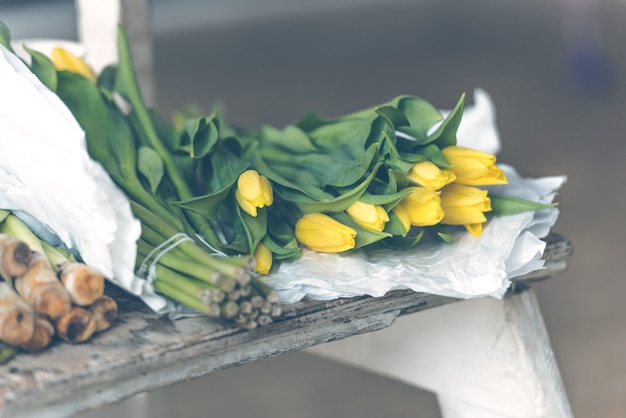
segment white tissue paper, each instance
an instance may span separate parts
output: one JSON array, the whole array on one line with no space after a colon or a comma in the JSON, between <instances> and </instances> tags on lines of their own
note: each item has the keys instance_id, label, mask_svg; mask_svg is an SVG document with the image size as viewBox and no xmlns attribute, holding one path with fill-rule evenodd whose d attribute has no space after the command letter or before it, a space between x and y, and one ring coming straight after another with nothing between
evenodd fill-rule
<instances>
[{"instance_id":1,"label":"white tissue paper","mask_svg":"<svg viewBox=\"0 0 626 418\"><path fill-rule=\"evenodd\" d=\"M45 87L20 59L0 45L0 89L2 96L0 103L0 208L12 211L43 239L55 245L62 245L76 253L89 265L99 271L115 284L140 297L156 311L162 310L169 302L156 294L148 282L135 276L136 243L141 231L140 222L133 217L128 200L114 184L100 164L92 160L87 153L85 134L69 110L58 96Z\"/></svg>"},{"instance_id":2,"label":"white tissue paper","mask_svg":"<svg viewBox=\"0 0 626 418\"><path fill-rule=\"evenodd\" d=\"M467 233L460 233L451 244L428 243L409 250L361 249L346 254L318 253L306 250L301 258L293 262L282 263L277 272L268 276L265 281L277 290L283 303L293 303L305 297L322 300L363 295L380 296L391 290L405 289L451 297L466 298L489 296L501 298L510 284L510 279L545 267L542 256L546 244L540 239L546 236L556 221L558 214L557 207L505 217L494 218L486 225L481 236L475 237ZM495 154L501 149L496 122L494 105L487 93L477 88L474 93L474 105L466 107L458 132L457 144ZM566 180L564 176L547 177L536 179L521 178L511 166L500 165L509 179L509 185L490 188L495 192L545 203L551 203L557 191Z\"/></svg>"}]
</instances>

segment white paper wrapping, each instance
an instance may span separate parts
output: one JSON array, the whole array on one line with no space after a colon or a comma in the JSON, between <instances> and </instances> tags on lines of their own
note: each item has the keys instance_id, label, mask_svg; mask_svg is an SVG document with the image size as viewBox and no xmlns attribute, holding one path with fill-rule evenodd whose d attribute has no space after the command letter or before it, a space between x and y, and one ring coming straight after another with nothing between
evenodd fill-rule
<instances>
[{"instance_id":1,"label":"white paper wrapping","mask_svg":"<svg viewBox=\"0 0 626 418\"><path fill-rule=\"evenodd\" d=\"M313 299L324 300L362 295L381 296L390 290L405 289L451 297L468 298L487 296L501 298L510 284L510 279L544 267L542 256L545 244L540 238L545 237L557 219L558 209L551 208L505 217L492 219L485 227L480 238L461 231L452 244L428 243L409 250L363 249L343 254L316 253L306 250L299 260L282 264L277 271L265 280L278 291L282 303L293 303L307 296ZM500 144L493 103L483 90L477 89L474 93L474 105L466 108L458 132L458 144L494 154L500 150ZM566 179L562 176L528 179L521 178L512 167L501 165L509 180L509 185L490 188L495 192L549 204Z\"/></svg>"},{"instance_id":2,"label":"white paper wrapping","mask_svg":"<svg viewBox=\"0 0 626 418\"><path fill-rule=\"evenodd\" d=\"M81 256L84 261L124 289L141 297L155 310L163 309L167 301L156 294L148 283L134 275L137 240L140 234L140 222L133 217L128 200L114 184L100 164L93 161L87 153L84 133L70 111L59 98L39 81L23 62L4 47L0 46L0 89L2 96L0 103L0 208L11 210L19 217L40 237L55 245L63 245Z\"/></svg>"}]
</instances>

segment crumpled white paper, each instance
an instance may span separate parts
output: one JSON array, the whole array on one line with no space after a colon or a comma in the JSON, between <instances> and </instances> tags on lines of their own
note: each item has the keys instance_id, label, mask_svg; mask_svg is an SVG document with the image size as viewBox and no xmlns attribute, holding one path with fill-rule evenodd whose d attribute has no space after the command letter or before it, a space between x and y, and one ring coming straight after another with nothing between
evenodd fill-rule
<instances>
[{"instance_id":1,"label":"crumpled white paper","mask_svg":"<svg viewBox=\"0 0 626 418\"><path fill-rule=\"evenodd\" d=\"M45 87L20 59L0 45L0 89L2 96L0 103L0 208L11 210L42 238L55 245L62 245L80 255L87 264L101 272L110 280L133 294L139 295L156 311L168 303L165 299L155 294L149 283L135 276L136 243L141 231L139 221L133 217L128 200L114 184L100 164L92 160L87 152L84 132L69 110L55 94Z\"/></svg>"},{"instance_id":2,"label":"crumpled white paper","mask_svg":"<svg viewBox=\"0 0 626 418\"><path fill-rule=\"evenodd\" d=\"M50 56L53 47L61 47L82 58L86 52L84 45L74 41L57 39L28 39L11 42L16 55L3 48L0 57L0 88L4 95L0 105L0 198L0 208L11 209L41 238L55 245L62 245L80 255L87 264L103 273L114 284L141 299L156 313L187 317L187 309L156 292L150 281L134 273L137 249L136 242L141 232L140 222L133 217L127 198L114 184L101 165L90 158L87 152L84 133L70 111L58 97L40 82L20 60L30 63L30 57L24 46Z\"/></svg>"},{"instance_id":3,"label":"crumpled white paper","mask_svg":"<svg viewBox=\"0 0 626 418\"><path fill-rule=\"evenodd\" d=\"M408 288L415 291L460 298L470 298L488 296L501 298L510 284L510 279L544 267L542 256L546 244L540 238L545 237L557 220L558 208L550 208L490 220L479 238L460 232L452 244L428 243L409 250L363 249L343 254L316 253L306 249L301 258L293 262L282 263L277 272L268 276L265 281L277 290L283 303L293 303L305 297L322 300L363 295L380 296L391 290ZM489 96L481 88L474 91L474 105L466 107L458 132L457 144L495 154L500 150L499 134L496 125L495 108ZM502 165L510 184L491 188L494 192L550 204L558 190L565 181L565 176L559 176L530 179L521 178L511 166Z\"/></svg>"}]
</instances>

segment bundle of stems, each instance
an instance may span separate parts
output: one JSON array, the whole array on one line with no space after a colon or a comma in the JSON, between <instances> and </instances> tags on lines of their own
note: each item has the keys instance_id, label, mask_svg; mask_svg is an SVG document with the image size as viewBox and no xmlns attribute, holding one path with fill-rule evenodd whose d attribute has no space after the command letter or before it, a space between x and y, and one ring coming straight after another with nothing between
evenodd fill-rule
<instances>
[{"instance_id":1,"label":"bundle of stems","mask_svg":"<svg viewBox=\"0 0 626 418\"><path fill-rule=\"evenodd\" d=\"M85 132L90 156L101 164L129 200L134 216L141 222L141 235L136 262L137 274L152 282L157 291L178 302L215 318L219 318L250 328L270 322L281 313L276 293L251 272L256 262L251 254L224 254L220 248L222 244L212 223L206 216L174 204L194 198L191 179L195 161L192 155L181 155L181 149L172 149L171 138L173 127L164 125L146 105L139 90L125 33L120 26L118 33L118 65L104 70L96 83L76 73L59 70L57 80L57 93L70 109Z\"/></svg>"}]
</instances>

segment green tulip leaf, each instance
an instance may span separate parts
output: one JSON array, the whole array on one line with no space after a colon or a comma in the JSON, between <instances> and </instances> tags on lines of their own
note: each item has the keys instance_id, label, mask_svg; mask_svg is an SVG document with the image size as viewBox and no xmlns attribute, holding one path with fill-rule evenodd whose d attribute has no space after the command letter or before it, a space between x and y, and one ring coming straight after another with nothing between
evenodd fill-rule
<instances>
[{"instance_id":1,"label":"green tulip leaf","mask_svg":"<svg viewBox=\"0 0 626 418\"><path fill-rule=\"evenodd\" d=\"M434 144L430 144L423 147L421 147L417 150L416 154L424 156L426 160L430 161L436 165L443 168L450 168L451 164L447 160L443 154L438 146Z\"/></svg>"},{"instance_id":2,"label":"green tulip leaf","mask_svg":"<svg viewBox=\"0 0 626 418\"><path fill-rule=\"evenodd\" d=\"M24 49L31 55L31 62L30 69L44 85L54 92L57 88L57 72L51 60L45 55L39 52L24 46Z\"/></svg>"},{"instance_id":3,"label":"green tulip leaf","mask_svg":"<svg viewBox=\"0 0 626 418\"><path fill-rule=\"evenodd\" d=\"M330 122L318 114L314 112L309 112L300 118L294 125L299 128L305 132L309 132L314 130L319 127Z\"/></svg>"},{"instance_id":4,"label":"green tulip leaf","mask_svg":"<svg viewBox=\"0 0 626 418\"><path fill-rule=\"evenodd\" d=\"M163 162L159 155L152 148L145 146L141 146L138 150L137 154L138 160L137 169L148 182L152 193L155 193L164 175L164 169Z\"/></svg>"},{"instance_id":5,"label":"green tulip leaf","mask_svg":"<svg viewBox=\"0 0 626 418\"><path fill-rule=\"evenodd\" d=\"M113 65L108 65L103 68L98 76L97 83L98 86L102 91L107 93L110 97L115 88L115 82L117 74L117 67Z\"/></svg>"},{"instance_id":6,"label":"green tulip leaf","mask_svg":"<svg viewBox=\"0 0 626 418\"><path fill-rule=\"evenodd\" d=\"M88 152L91 157L102 164L108 173L119 173L119 166L116 159L111 158L110 138L114 138L117 133L110 123L112 117L109 108L103 98L96 84L82 76L71 72L63 71L57 73L57 94L71 111L74 117L85 132ZM135 164L134 158L132 164Z\"/></svg>"},{"instance_id":7,"label":"green tulip leaf","mask_svg":"<svg viewBox=\"0 0 626 418\"><path fill-rule=\"evenodd\" d=\"M409 122L410 130L410 135L414 137L418 142L426 139L428 130L443 118L440 112L428 102L420 98L411 96L399 98L397 106L400 111L405 115Z\"/></svg>"},{"instance_id":8,"label":"green tulip leaf","mask_svg":"<svg viewBox=\"0 0 626 418\"><path fill-rule=\"evenodd\" d=\"M404 238L407 234L407 230L406 232L404 225L396 214L392 212L389 212L389 221L385 225L384 231L390 234L395 237L399 236Z\"/></svg>"},{"instance_id":9,"label":"green tulip leaf","mask_svg":"<svg viewBox=\"0 0 626 418\"><path fill-rule=\"evenodd\" d=\"M303 154L318 151L317 147L312 143L310 138L299 126L289 125L282 130L279 130L269 126L262 127L258 135L260 143L260 152L265 156L271 158L273 154L281 154L285 153L291 155Z\"/></svg>"},{"instance_id":10,"label":"green tulip leaf","mask_svg":"<svg viewBox=\"0 0 626 418\"><path fill-rule=\"evenodd\" d=\"M260 174L265 176L273 183L279 185L278 189L283 188L285 195L290 195L294 197L299 196L306 200L312 201L324 199L328 198L330 195L319 188L308 183L295 183L282 176L267 164L259 154L253 152L255 148L252 146L248 152L251 153L252 165Z\"/></svg>"},{"instance_id":11,"label":"green tulip leaf","mask_svg":"<svg viewBox=\"0 0 626 418\"><path fill-rule=\"evenodd\" d=\"M394 207L403 199L408 195L411 194L411 191L406 191L397 193L385 195L375 195L367 193L363 194L359 199L359 201L369 204L376 205L384 206L387 211Z\"/></svg>"},{"instance_id":12,"label":"green tulip leaf","mask_svg":"<svg viewBox=\"0 0 626 418\"><path fill-rule=\"evenodd\" d=\"M219 119L216 117L202 117L198 118L189 119L185 122L182 137L182 149L188 152L191 158L201 158L205 156L210 152L217 142L219 138Z\"/></svg>"},{"instance_id":13,"label":"green tulip leaf","mask_svg":"<svg viewBox=\"0 0 626 418\"><path fill-rule=\"evenodd\" d=\"M309 213L320 212L324 213L335 212L343 212L351 205L361 197L374 177L376 170L372 170L369 176L356 186L347 190L346 192L338 196L325 201L309 202L294 202L303 213Z\"/></svg>"},{"instance_id":14,"label":"green tulip leaf","mask_svg":"<svg viewBox=\"0 0 626 418\"><path fill-rule=\"evenodd\" d=\"M7 49L12 52L14 52L11 45L11 36L10 31L6 25L1 20L0 23L0 45L4 46Z\"/></svg>"},{"instance_id":15,"label":"green tulip leaf","mask_svg":"<svg viewBox=\"0 0 626 418\"><path fill-rule=\"evenodd\" d=\"M389 168L402 173L408 173L417 161L423 161L427 157L417 154L405 154L410 158L407 159L399 153L394 143L390 138L386 138L383 144L383 148L385 156L385 163Z\"/></svg>"},{"instance_id":16,"label":"green tulip leaf","mask_svg":"<svg viewBox=\"0 0 626 418\"><path fill-rule=\"evenodd\" d=\"M420 242L423 237L423 230L420 230L420 232L414 235L410 235L402 236L395 235L382 241L381 240L381 244L389 248L396 250L406 250L414 247Z\"/></svg>"},{"instance_id":17,"label":"green tulip leaf","mask_svg":"<svg viewBox=\"0 0 626 418\"><path fill-rule=\"evenodd\" d=\"M372 122L361 119L342 119L332 123L321 126L310 132L310 136L311 140L316 147L322 150L326 150L333 154L338 154L350 158L354 158L360 156L364 151L366 142L369 136Z\"/></svg>"},{"instance_id":18,"label":"green tulip leaf","mask_svg":"<svg viewBox=\"0 0 626 418\"><path fill-rule=\"evenodd\" d=\"M186 200L171 202L176 206L199 213L210 219L217 219L220 205L226 198L228 194L235 185L240 174L244 172L250 165L243 161L223 147L218 144L213 151L208 157L208 172L205 177L208 179L207 184L202 186L208 191L206 193Z\"/></svg>"},{"instance_id":19,"label":"green tulip leaf","mask_svg":"<svg viewBox=\"0 0 626 418\"><path fill-rule=\"evenodd\" d=\"M296 209L288 210L283 206L279 209L275 209L275 207L268 211L268 234L270 234L272 238L282 245L295 240L295 231L293 226L297 220L301 215Z\"/></svg>"},{"instance_id":20,"label":"green tulip leaf","mask_svg":"<svg viewBox=\"0 0 626 418\"><path fill-rule=\"evenodd\" d=\"M488 194L491 202L492 212L491 210L490 215L497 216L508 216L531 211L555 207L557 205L551 203L547 204L539 203L524 199L509 196L495 195Z\"/></svg>"},{"instance_id":21,"label":"green tulip leaf","mask_svg":"<svg viewBox=\"0 0 626 418\"><path fill-rule=\"evenodd\" d=\"M378 152L378 144L372 144L367 149L359 158L351 161L347 161L341 166L332 166L326 171L326 175L324 185L339 187L345 187L350 186L356 183L367 174L373 164L377 162Z\"/></svg>"},{"instance_id":22,"label":"green tulip leaf","mask_svg":"<svg viewBox=\"0 0 626 418\"><path fill-rule=\"evenodd\" d=\"M267 208L260 208L257 212L257 216L253 217L242 211L238 205L234 202L233 207L235 215L232 220L233 222L233 239L228 243L223 245L224 248L245 254L252 254L258 244L265 236L267 232Z\"/></svg>"},{"instance_id":23,"label":"green tulip leaf","mask_svg":"<svg viewBox=\"0 0 626 418\"><path fill-rule=\"evenodd\" d=\"M427 143L433 142L440 148L444 148L448 146L456 145L456 134L461 121L464 105L465 94L463 94L451 112L428 138Z\"/></svg>"},{"instance_id":24,"label":"green tulip leaf","mask_svg":"<svg viewBox=\"0 0 626 418\"><path fill-rule=\"evenodd\" d=\"M295 238L285 244L281 244L277 242L268 235L266 235L262 240L261 243L272 252L274 260L294 260L298 258L302 255L302 250ZM271 232L268 229L268 234Z\"/></svg>"},{"instance_id":25,"label":"green tulip leaf","mask_svg":"<svg viewBox=\"0 0 626 418\"><path fill-rule=\"evenodd\" d=\"M448 244L452 242L454 238L454 236L444 225L438 224L433 226L425 227L426 230L439 241L444 242L442 243Z\"/></svg>"},{"instance_id":26,"label":"green tulip leaf","mask_svg":"<svg viewBox=\"0 0 626 418\"><path fill-rule=\"evenodd\" d=\"M382 106L375 109L376 113L386 119L390 125L397 129L400 127L408 126L411 124L402 111L392 106Z\"/></svg>"}]
</instances>

